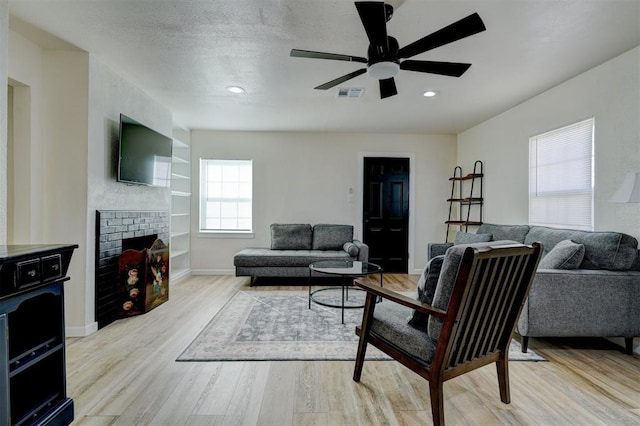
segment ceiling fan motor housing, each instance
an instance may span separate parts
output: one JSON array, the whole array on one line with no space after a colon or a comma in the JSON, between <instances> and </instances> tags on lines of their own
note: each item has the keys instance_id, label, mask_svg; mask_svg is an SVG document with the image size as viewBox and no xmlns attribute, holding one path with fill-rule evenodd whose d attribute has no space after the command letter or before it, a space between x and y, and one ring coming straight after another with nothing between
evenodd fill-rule
<instances>
[{"instance_id":1,"label":"ceiling fan motor housing","mask_svg":"<svg viewBox=\"0 0 640 426\"><path fill-rule=\"evenodd\" d=\"M400 62L397 56L399 45L395 37L387 36L387 46L374 45L370 45L368 51L368 57L367 70L369 75L375 79L382 80L394 77L400 70Z\"/></svg>"}]
</instances>

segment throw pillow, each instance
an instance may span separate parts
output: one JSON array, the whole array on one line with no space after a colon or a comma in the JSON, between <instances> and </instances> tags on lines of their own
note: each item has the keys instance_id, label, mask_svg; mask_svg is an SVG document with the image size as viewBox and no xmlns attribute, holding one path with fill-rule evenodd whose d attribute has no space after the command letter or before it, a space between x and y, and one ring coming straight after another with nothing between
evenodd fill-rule
<instances>
[{"instance_id":1,"label":"throw pillow","mask_svg":"<svg viewBox=\"0 0 640 426\"><path fill-rule=\"evenodd\" d=\"M348 253L350 257L357 257L359 253L359 248L354 243L350 242L346 242L343 246L344 251Z\"/></svg>"},{"instance_id":2,"label":"throw pillow","mask_svg":"<svg viewBox=\"0 0 640 426\"><path fill-rule=\"evenodd\" d=\"M454 245L463 244L479 243L484 242L488 242L492 240L492 234L484 233L477 233L457 232L456 237L454 241Z\"/></svg>"},{"instance_id":3,"label":"throw pillow","mask_svg":"<svg viewBox=\"0 0 640 426\"><path fill-rule=\"evenodd\" d=\"M417 287L417 300L430 305L432 302L444 258L444 254L433 258L428 261L420 277ZM414 311L408 320L408 323L413 326L418 328L422 327L423 329L427 326L428 315Z\"/></svg>"},{"instance_id":4,"label":"throw pillow","mask_svg":"<svg viewBox=\"0 0 640 426\"><path fill-rule=\"evenodd\" d=\"M541 269L577 269L582 262L585 254L585 246L582 244L578 244L570 240L562 240L540 261L538 268Z\"/></svg>"}]
</instances>

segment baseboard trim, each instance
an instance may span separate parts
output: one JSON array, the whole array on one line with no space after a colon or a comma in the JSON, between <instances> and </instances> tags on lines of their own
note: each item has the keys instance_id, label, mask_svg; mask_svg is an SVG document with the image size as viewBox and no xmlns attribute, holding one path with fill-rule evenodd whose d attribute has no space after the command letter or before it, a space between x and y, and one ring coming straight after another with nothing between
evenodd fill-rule
<instances>
[{"instance_id":1,"label":"baseboard trim","mask_svg":"<svg viewBox=\"0 0 640 426\"><path fill-rule=\"evenodd\" d=\"M235 270L233 269L192 269L191 272L192 275L235 275Z\"/></svg>"},{"instance_id":2,"label":"baseboard trim","mask_svg":"<svg viewBox=\"0 0 640 426\"><path fill-rule=\"evenodd\" d=\"M174 274L173 276L170 276L170 284L174 284L179 282L181 281L192 274L192 272L190 269L186 269Z\"/></svg>"},{"instance_id":3,"label":"baseboard trim","mask_svg":"<svg viewBox=\"0 0 640 426\"><path fill-rule=\"evenodd\" d=\"M87 325L83 327L65 327L65 333L66 337L85 337L96 332L98 329L98 325L97 321Z\"/></svg>"}]
</instances>

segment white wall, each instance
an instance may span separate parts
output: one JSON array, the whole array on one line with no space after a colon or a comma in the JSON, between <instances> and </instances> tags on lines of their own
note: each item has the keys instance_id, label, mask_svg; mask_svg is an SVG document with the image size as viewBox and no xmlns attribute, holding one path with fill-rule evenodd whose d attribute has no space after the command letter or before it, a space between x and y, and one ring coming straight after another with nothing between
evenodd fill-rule
<instances>
[{"instance_id":1,"label":"white wall","mask_svg":"<svg viewBox=\"0 0 640 426\"><path fill-rule=\"evenodd\" d=\"M233 273L233 254L245 247L270 247L269 227L271 223L339 223L352 224L361 231L360 209L358 205L359 191L358 158L362 153L383 155L401 153L416 160L411 172L415 178L415 211L411 212L415 226L413 235L414 243L411 248L410 272L417 273L425 264L427 243L444 239L446 217L448 206L445 201L449 191L447 178L455 165L456 144L454 135L422 135L323 133L237 132L221 132L198 130L191 133L192 187L191 267L194 273ZM238 159L252 159L254 167L254 223L255 239L202 237L198 233L199 158ZM347 203L348 188L354 188L354 203Z\"/></svg>"},{"instance_id":2,"label":"white wall","mask_svg":"<svg viewBox=\"0 0 640 426\"><path fill-rule=\"evenodd\" d=\"M94 306L95 268L95 213L97 209L157 210L169 211L170 207L170 190L127 185L116 182L117 146L119 114L124 113L168 136L172 133L172 116L171 112L88 53L77 49L73 51L44 49L12 30L9 39L9 64L8 77L21 96L27 98L24 103L29 107L22 120L14 120L26 126L21 135L14 129L16 147L22 148L26 173L30 174L30 181L19 180L11 183L30 195L24 215L29 223L28 240L20 243L74 243L79 245L73 256L69 272L71 279L65 286L66 295L65 314L68 336L88 335L96 329ZM0 216L6 220L6 207Z\"/></svg>"},{"instance_id":3,"label":"white wall","mask_svg":"<svg viewBox=\"0 0 640 426\"><path fill-rule=\"evenodd\" d=\"M0 0L0 170L6 170L7 158L7 90L8 70L7 62L8 58L8 0ZM0 244L6 244L7 206L7 178L6 173L0 173Z\"/></svg>"},{"instance_id":4,"label":"white wall","mask_svg":"<svg viewBox=\"0 0 640 426\"><path fill-rule=\"evenodd\" d=\"M43 102L33 102L33 99L43 99L43 52L40 47L13 31L9 31L9 80L14 92L14 112L13 116L14 132L12 143L14 150L12 161L21 166L14 168L14 179L10 184L13 188L13 197L9 202L8 208L13 217L13 231L8 243L17 244L33 242L44 242L43 217L47 211L42 205L44 158L42 111Z\"/></svg>"},{"instance_id":5,"label":"white wall","mask_svg":"<svg viewBox=\"0 0 640 426\"><path fill-rule=\"evenodd\" d=\"M475 159L483 159L485 163L485 221L492 223L519 224L528 222L528 143L529 137L591 117L595 117L595 155L594 222L595 230L624 232L640 239L640 204L614 204L607 201L615 191L627 172L640 170L640 47L631 50L458 135L458 162L467 168L471 167Z\"/></svg>"},{"instance_id":6,"label":"white wall","mask_svg":"<svg viewBox=\"0 0 640 426\"><path fill-rule=\"evenodd\" d=\"M80 246L74 253L69 270L70 281L65 284L65 316L67 327L72 328L83 324L85 286L87 282L84 270L87 253L92 249L84 244L84 238L87 184L86 179L87 158L86 139L87 132L88 56L85 52L43 51L43 96L39 99L34 99L32 103L41 103L43 113L42 130L43 140L43 178L41 199L45 211L42 215L43 231L43 241L49 243L74 243Z\"/></svg>"},{"instance_id":7,"label":"white wall","mask_svg":"<svg viewBox=\"0 0 640 426\"><path fill-rule=\"evenodd\" d=\"M110 68L94 55L89 55L88 116L88 139L85 143L87 150L88 165L84 179L87 183L87 205L84 211L83 223L87 226L83 229L84 245L87 249L83 272L87 283L84 296L84 315L81 322L88 329L84 330L73 330L77 336L91 333L95 326L95 246L96 210L155 210L170 211L171 189L124 184L116 181L117 173L119 125L119 115L122 113L151 128L169 137L172 136L172 116L171 112Z\"/></svg>"}]
</instances>

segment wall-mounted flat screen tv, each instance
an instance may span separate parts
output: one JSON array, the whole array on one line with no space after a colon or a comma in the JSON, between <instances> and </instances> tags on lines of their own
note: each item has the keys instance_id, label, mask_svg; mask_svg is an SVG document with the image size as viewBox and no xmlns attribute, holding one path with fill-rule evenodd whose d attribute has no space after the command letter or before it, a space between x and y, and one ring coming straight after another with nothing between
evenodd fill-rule
<instances>
[{"instance_id":1,"label":"wall-mounted flat screen tv","mask_svg":"<svg viewBox=\"0 0 640 426\"><path fill-rule=\"evenodd\" d=\"M118 181L131 184L165 187L169 187L171 179L172 139L157 132L122 114L120 115L119 144Z\"/></svg>"}]
</instances>

